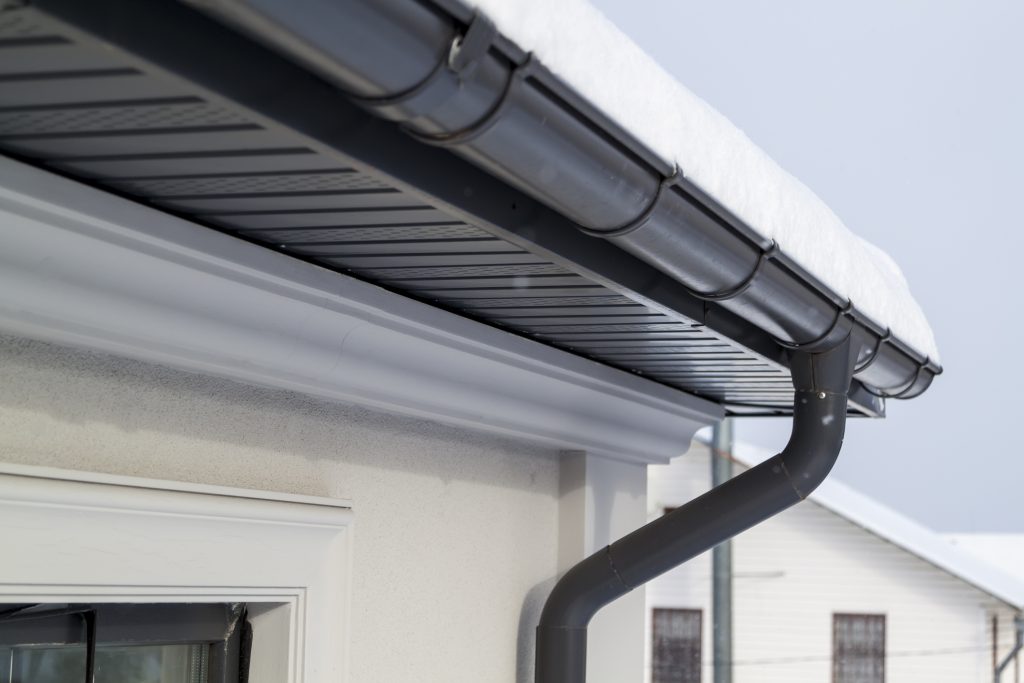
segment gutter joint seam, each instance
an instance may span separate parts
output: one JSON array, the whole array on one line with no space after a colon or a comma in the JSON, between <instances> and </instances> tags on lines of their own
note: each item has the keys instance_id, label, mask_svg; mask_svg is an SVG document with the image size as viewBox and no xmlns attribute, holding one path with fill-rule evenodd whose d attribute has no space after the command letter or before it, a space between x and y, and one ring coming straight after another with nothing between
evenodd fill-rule
<instances>
[{"instance_id":1,"label":"gutter joint seam","mask_svg":"<svg viewBox=\"0 0 1024 683\"><path fill-rule=\"evenodd\" d=\"M627 583L619 572L615 564L611 545L606 545L605 550L606 558L610 568L615 576L626 589L631 591L634 587Z\"/></svg>"},{"instance_id":2,"label":"gutter joint seam","mask_svg":"<svg viewBox=\"0 0 1024 683\"><path fill-rule=\"evenodd\" d=\"M789 342L776 337L776 342L783 347L791 350L814 351L827 340L839 326L845 316L850 315L853 309L853 302L848 300L842 308L838 309L831 325L820 335L816 338L805 342Z\"/></svg>"},{"instance_id":3,"label":"gutter joint seam","mask_svg":"<svg viewBox=\"0 0 1024 683\"><path fill-rule=\"evenodd\" d=\"M592 237L605 238L621 237L637 230L645 225L661 202L664 193L681 179L682 175L679 165L674 165L672 173L662 179L653 198L644 209L639 216L625 224L609 230L605 230L590 228L581 225L577 226L580 231Z\"/></svg>"},{"instance_id":4,"label":"gutter joint seam","mask_svg":"<svg viewBox=\"0 0 1024 683\"><path fill-rule=\"evenodd\" d=\"M785 460L780 460L780 469L786 478L788 482L797 496L801 501L806 500L809 494L805 494L801 491L786 465Z\"/></svg>"}]
</instances>

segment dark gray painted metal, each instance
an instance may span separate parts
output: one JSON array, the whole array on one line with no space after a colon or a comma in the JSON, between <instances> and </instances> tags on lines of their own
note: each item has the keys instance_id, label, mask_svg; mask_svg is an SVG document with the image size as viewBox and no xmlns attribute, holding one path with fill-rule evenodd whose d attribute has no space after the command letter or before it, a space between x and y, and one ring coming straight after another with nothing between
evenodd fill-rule
<instances>
[{"instance_id":1,"label":"dark gray painted metal","mask_svg":"<svg viewBox=\"0 0 1024 683\"><path fill-rule=\"evenodd\" d=\"M62 612L45 611L46 619L21 621L35 612L23 612L21 616L0 617L0 645L9 646L22 644L45 645L71 645L84 643L84 635L78 615L87 608L98 615L97 638L102 645L180 644L223 641L238 618L228 604L191 604L96 604L85 607L77 606Z\"/></svg>"},{"instance_id":2,"label":"dark gray painted metal","mask_svg":"<svg viewBox=\"0 0 1024 683\"><path fill-rule=\"evenodd\" d=\"M565 103L564 87L551 89L552 79L538 79L539 67L529 59L516 63L492 50L469 79L444 65L464 29L453 24L446 33L433 14L429 30L412 38L404 20L390 25L386 17L409 16L424 9L422 0L352 1L343 4L364 20L366 29L375 31L374 60L347 48L335 32L329 35L322 30L336 4L327 0L302 0L303 12L285 0L211 0L202 3L355 93L363 94L366 83L382 84L397 77L408 49L424 53L429 45L441 57L429 74L432 86L448 78L449 98L428 111L414 107L402 113L401 92L391 91L385 116L401 121L420 138L433 138L585 227L590 234L603 234L627 251L676 278L696 295L713 295L746 282L768 248L749 228L735 229L739 221L705 197L698 198L689 184L664 178L637 154L600 130ZM769 259L739 295L722 301L722 306L759 326L786 344L824 349L851 334L858 359L871 350L881 358L857 374L882 394L909 397L922 392L942 368L889 337L782 255ZM490 109L467 127L462 113L479 110L489 88ZM283 34L274 24L285 25L301 42ZM330 48L332 59L320 58Z\"/></svg>"},{"instance_id":3,"label":"dark gray painted metal","mask_svg":"<svg viewBox=\"0 0 1024 683\"><path fill-rule=\"evenodd\" d=\"M712 548L712 674L714 683L732 683L733 641L732 619L733 615L732 598L733 565L731 540L727 539ZM711 447L711 481L713 490L733 477L733 464L731 458L733 447L733 421L727 418L713 427Z\"/></svg>"},{"instance_id":4,"label":"dark gray painted metal","mask_svg":"<svg viewBox=\"0 0 1024 683\"><path fill-rule=\"evenodd\" d=\"M17 610L0 616L0 624L17 627L28 625L30 632L33 625L50 623L54 620L64 622L69 619L81 623L84 633L85 656L82 675L85 683L94 683L96 671L96 650L97 646L96 625L96 611L89 606L81 608L69 607L35 611L25 610ZM15 651L11 663L11 670L17 666L16 661L17 653ZM13 644L26 644L25 639ZM25 633L26 629L21 629L21 633Z\"/></svg>"},{"instance_id":5,"label":"dark gray painted metal","mask_svg":"<svg viewBox=\"0 0 1024 683\"><path fill-rule=\"evenodd\" d=\"M446 150L417 143L391 123L367 115L337 89L269 51L176 2L103 0L86 5L70 0L40 0L32 7L3 13L0 22L0 128L0 149L47 143L24 158L222 230L620 368L725 403L735 412L782 414L792 409L786 354L766 334L713 302L701 302L675 280L607 242L584 235L573 222ZM10 39L33 34L53 38L51 48L74 44L77 53L100 52L107 68L103 76L43 54L37 45L28 57ZM221 131L222 126L245 126L264 140L263 146L236 148L236 131ZM869 416L883 413L883 401L861 390L853 409ZM694 356L708 345L731 352L705 358ZM62 69L59 73L33 70L34 59ZM197 123L212 129L213 138L197 137ZM485 72L477 68L472 82L486 84ZM72 86L80 80L90 82L89 92ZM66 85L64 100L51 83ZM185 51L177 35L191 36ZM89 156L80 156L82 142L88 142Z\"/></svg>"},{"instance_id":6,"label":"dark gray painted metal","mask_svg":"<svg viewBox=\"0 0 1024 683\"><path fill-rule=\"evenodd\" d=\"M650 580L806 498L825 478L837 459L844 437L847 398L854 362L849 339L830 350L814 353L794 352L792 371L796 398L791 439L781 453L617 541L574 566L558 582L546 601L537 630L536 683L584 683L586 676L586 636L588 623L600 608Z\"/></svg>"},{"instance_id":7,"label":"dark gray painted metal","mask_svg":"<svg viewBox=\"0 0 1024 683\"><path fill-rule=\"evenodd\" d=\"M21 609L0 615L0 646L55 646L84 644L86 648L85 683L91 683L95 677L95 656L97 646L128 646L190 644L206 643L210 645L208 682L213 683L234 683L240 680L241 626L245 619L245 607L241 604L151 604L138 603L134 604L89 604L47 609L45 605L23 605Z\"/></svg>"},{"instance_id":8,"label":"dark gray painted metal","mask_svg":"<svg viewBox=\"0 0 1024 683\"><path fill-rule=\"evenodd\" d=\"M1014 618L1015 636L1015 640L1014 645L1010 652L996 666L994 672L994 679L995 683L1000 683L1004 671L1016 658L1018 654L1024 647L1024 617L1018 613Z\"/></svg>"}]
</instances>

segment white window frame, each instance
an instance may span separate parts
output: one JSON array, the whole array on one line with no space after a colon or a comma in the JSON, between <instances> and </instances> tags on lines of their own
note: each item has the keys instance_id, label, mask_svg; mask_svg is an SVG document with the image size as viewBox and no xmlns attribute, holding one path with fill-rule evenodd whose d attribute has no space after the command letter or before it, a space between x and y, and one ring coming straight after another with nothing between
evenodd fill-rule
<instances>
[{"instance_id":1,"label":"white window frame","mask_svg":"<svg viewBox=\"0 0 1024 683\"><path fill-rule=\"evenodd\" d=\"M346 501L0 463L0 544L4 558L0 571L0 603L133 602L249 602L254 634L250 679L253 683L280 682L347 681L350 599L352 510Z\"/></svg>"}]
</instances>

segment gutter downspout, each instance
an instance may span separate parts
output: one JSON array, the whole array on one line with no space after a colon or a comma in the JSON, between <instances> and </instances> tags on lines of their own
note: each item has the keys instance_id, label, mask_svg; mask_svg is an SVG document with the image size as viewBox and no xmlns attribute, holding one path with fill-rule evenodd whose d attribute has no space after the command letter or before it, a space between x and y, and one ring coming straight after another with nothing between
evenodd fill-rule
<instances>
[{"instance_id":1,"label":"gutter downspout","mask_svg":"<svg viewBox=\"0 0 1024 683\"><path fill-rule=\"evenodd\" d=\"M1018 614L1014 616L1015 634L1015 644L1012 650L1006 656L996 667L994 673L994 679L995 683L1000 683L1003 671L1007 668L1024 646L1024 616Z\"/></svg>"},{"instance_id":2,"label":"gutter downspout","mask_svg":"<svg viewBox=\"0 0 1024 683\"><path fill-rule=\"evenodd\" d=\"M788 444L781 453L617 541L573 566L555 585L543 609L537 631L535 683L585 683L587 626L599 609L646 582L806 498L825 479L837 459L844 437L848 395L854 364L848 337L833 349L817 353L795 352L792 358L792 374L795 391L793 430Z\"/></svg>"}]
</instances>

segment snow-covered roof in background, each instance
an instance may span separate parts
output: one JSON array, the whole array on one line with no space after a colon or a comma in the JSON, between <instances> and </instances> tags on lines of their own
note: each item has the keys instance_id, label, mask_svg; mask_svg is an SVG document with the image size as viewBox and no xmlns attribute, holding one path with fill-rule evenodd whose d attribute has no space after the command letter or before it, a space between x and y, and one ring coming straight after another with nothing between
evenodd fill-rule
<instances>
[{"instance_id":1,"label":"snow-covered roof in background","mask_svg":"<svg viewBox=\"0 0 1024 683\"><path fill-rule=\"evenodd\" d=\"M896 337L934 360L939 357L932 330L895 262L881 250L853 234L819 197L797 179L785 171L731 122L683 86L593 6L583 0L463 0L492 18L502 33L522 49L533 53L549 70L667 162L676 164L686 177L764 237L774 240L782 251L881 326L889 328Z\"/></svg>"},{"instance_id":2,"label":"snow-covered roof in background","mask_svg":"<svg viewBox=\"0 0 1024 683\"><path fill-rule=\"evenodd\" d=\"M1024 534L1014 533L959 533L943 535L947 540L960 550L967 552L1019 578L1024 581Z\"/></svg>"},{"instance_id":3,"label":"snow-covered roof in background","mask_svg":"<svg viewBox=\"0 0 1024 683\"><path fill-rule=\"evenodd\" d=\"M992 564L987 556L966 551L958 547L945 536L927 528L833 478L826 479L811 496L810 500L885 540L894 544L985 592L1017 608L1024 607L1024 576L1019 578L1003 569L1006 565ZM736 460L749 467L757 464L773 456L775 452L748 444L736 443L731 451ZM1024 555L1024 539L1017 546L1017 551Z\"/></svg>"}]
</instances>

